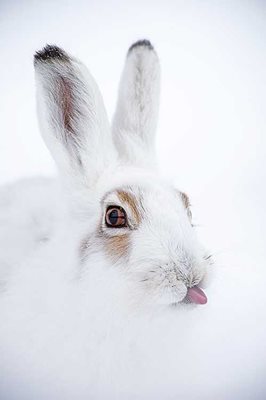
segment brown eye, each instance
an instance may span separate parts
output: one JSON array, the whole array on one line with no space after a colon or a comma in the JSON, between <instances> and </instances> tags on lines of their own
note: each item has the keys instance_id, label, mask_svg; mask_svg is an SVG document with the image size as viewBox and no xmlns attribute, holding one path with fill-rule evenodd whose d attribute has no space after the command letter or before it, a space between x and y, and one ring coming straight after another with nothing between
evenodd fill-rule
<instances>
[{"instance_id":1,"label":"brown eye","mask_svg":"<svg viewBox=\"0 0 266 400\"><path fill-rule=\"evenodd\" d=\"M126 215L126 213L122 207L114 206L109 206L106 212L105 221L107 226L109 227L113 227L118 228L125 227L127 222Z\"/></svg>"}]
</instances>

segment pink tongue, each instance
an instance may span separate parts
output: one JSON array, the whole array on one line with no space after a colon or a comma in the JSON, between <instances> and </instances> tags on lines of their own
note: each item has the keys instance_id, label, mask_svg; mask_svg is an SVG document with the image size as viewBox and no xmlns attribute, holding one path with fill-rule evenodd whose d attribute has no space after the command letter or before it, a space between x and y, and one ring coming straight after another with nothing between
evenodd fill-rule
<instances>
[{"instance_id":1,"label":"pink tongue","mask_svg":"<svg viewBox=\"0 0 266 400\"><path fill-rule=\"evenodd\" d=\"M187 298L190 302L198 304L206 304L207 302L207 298L205 294L199 287L195 286L193 287L188 289L187 294Z\"/></svg>"}]
</instances>

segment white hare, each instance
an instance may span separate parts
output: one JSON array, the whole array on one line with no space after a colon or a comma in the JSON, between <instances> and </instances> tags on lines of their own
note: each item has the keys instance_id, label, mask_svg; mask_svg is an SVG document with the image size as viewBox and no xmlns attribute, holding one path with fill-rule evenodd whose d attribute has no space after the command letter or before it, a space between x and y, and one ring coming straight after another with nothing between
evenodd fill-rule
<instances>
[{"instance_id":1,"label":"white hare","mask_svg":"<svg viewBox=\"0 0 266 400\"><path fill-rule=\"evenodd\" d=\"M71 235L75 235L77 263L83 263L83 270L91 268L90 255L100 254L101 261L127 272L135 282L137 289L159 301L171 304L181 301L188 293L191 301L206 303L206 296L197 286L203 280L208 262L197 240L191 223L188 197L158 177L154 144L159 102L160 70L157 54L148 40L136 42L130 47L120 85L117 109L114 117L112 135L101 95L96 84L86 68L78 61L57 47L47 46L35 55L35 65L37 84L37 96L40 125L43 137L57 164L68 194L73 228Z\"/></svg>"},{"instance_id":2,"label":"white hare","mask_svg":"<svg viewBox=\"0 0 266 400\"><path fill-rule=\"evenodd\" d=\"M6 318L5 327L9 326L0 338L3 348L12 347L9 342L16 313L29 322L22 322L25 338L31 337L36 346L36 325L33 329L35 337L29 328L38 315L46 315L47 310L61 309L70 295L57 289L65 281L77 291L94 293L90 301L84 302L84 308L93 308L97 302L104 301L107 290L120 302L141 306L175 305L182 301L203 304L208 300L201 288L209 271L210 258L198 242L192 223L188 197L158 175L155 150L155 134L158 112L160 84L160 69L158 57L149 40L137 41L130 47L120 85L118 101L112 129L109 124L101 95L96 84L85 66L58 47L49 45L35 54L34 62L36 74L38 114L43 137L59 169L64 195L59 195L58 189L51 190L55 183L47 184L47 190L39 191L42 205L35 211L38 228L38 236L24 260L16 261L17 266L10 279L4 279L4 287L0 310L2 320ZM28 203L32 206L35 185L33 181L24 191L28 196ZM40 328L41 336L46 328L50 332L51 322ZM48 217L53 221L47 228L45 221ZM112 279L113 274L119 278L119 285ZM96 301L93 297L96 292L101 294ZM6 352L6 358L2 356L2 363L10 358ZM8 265L14 260L9 255ZM15 337L12 343L20 340ZM35 307L34 312L28 310Z\"/></svg>"}]
</instances>

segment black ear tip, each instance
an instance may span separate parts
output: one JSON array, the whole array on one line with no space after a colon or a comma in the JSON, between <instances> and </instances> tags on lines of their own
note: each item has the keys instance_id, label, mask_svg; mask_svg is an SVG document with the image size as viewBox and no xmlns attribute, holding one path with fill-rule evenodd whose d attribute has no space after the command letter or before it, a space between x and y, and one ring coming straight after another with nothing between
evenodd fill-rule
<instances>
[{"instance_id":1,"label":"black ear tip","mask_svg":"<svg viewBox=\"0 0 266 400\"><path fill-rule=\"evenodd\" d=\"M57 46L53 45L46 45L43 49L36 52L34 56L34 63L41 62L46 62L51 60L55 60L55 59L63 61L68 61L69 57L66 52Z\"/></svg>"},{"instance_id":2,"label":"black ear tip","mask_svg":"<svg viewBox=\"0 0 266 400\"><path fill-rule=\"evenodd\" d=\"M139 40L131 45L128 51L129 54L133 49L140 47L144 47L150 50L154 50L154 48L149 40L145 39L141 40Z\"/></svg>"}]
</instances>

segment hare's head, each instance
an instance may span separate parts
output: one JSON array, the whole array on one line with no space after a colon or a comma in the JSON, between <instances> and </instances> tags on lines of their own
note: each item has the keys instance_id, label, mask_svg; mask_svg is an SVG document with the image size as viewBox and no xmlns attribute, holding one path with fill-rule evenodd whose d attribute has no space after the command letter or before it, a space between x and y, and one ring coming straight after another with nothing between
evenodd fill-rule
<instances>
[{"instance_id":1,"label":"hare's head","mask_svg":"<svg viewBox=\"0 0 266 400\"><path fill-rule=\"evenodd\" d=\"M118 102L111 132L103 102L99 89L85 66L56 46L47 46L35 55L35 64L37 83L39 118L43 136L60 170L63 181L71 199L71 213L79 222L83 231L76 249L84 266L89 265L91 256L97 254L111 267L122 269L142 293L155 301L168 304L176 303L186 299L198 303L205 303L207 299L200 287L207 272L209 261L197 240L192 224L188 197L159 177L156 167L155 148L154 144L158 110L160 77L160 69L157 55L149 41L144 40L136 43L130 47L121 81Z\"/></svg>"}]
</instances>

